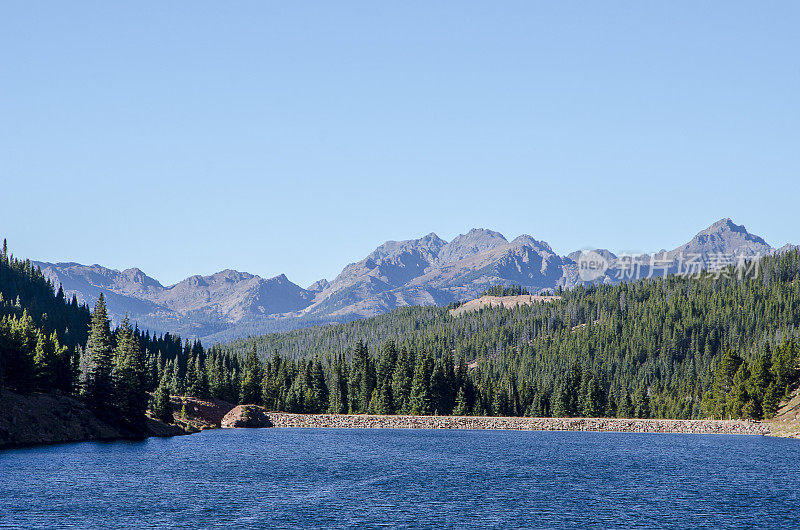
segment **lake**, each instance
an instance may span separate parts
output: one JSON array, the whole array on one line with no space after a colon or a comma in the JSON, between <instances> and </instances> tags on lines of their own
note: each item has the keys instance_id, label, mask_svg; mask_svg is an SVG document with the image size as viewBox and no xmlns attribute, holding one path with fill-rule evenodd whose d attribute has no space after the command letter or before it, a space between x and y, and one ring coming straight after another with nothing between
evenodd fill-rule
<instances>
[{"instance_id":1,"label":"lake","mask_svg":"<svg viewBox=\"0 0 800 530\"><path fill-rule=\"evenodd\" d=\"M76 527L80 528L217 527L260 528L336 527L495 528L527 527L640 528L733 527L791 528L800 525L800 441L756 436L634 434L583 432L531 432L505 431L298 429L225 429L172 438L129 442L88 442L0 452L0 527L29 528Z\"/></svg>"}]
</instances>

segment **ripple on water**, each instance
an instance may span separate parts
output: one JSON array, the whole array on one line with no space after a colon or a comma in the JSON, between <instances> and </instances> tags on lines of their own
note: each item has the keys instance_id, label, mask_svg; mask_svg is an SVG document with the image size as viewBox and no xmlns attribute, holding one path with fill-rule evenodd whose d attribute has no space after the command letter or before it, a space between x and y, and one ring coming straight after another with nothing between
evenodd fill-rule
<instances>
[{"instance_id":1,"label":"ripple on water","mask_svg":"<svg viewBox=\"0 0 800 530\"><path fill-rule=\"evenodd\" d=\"M450 527L454 528L517 527L649 528L660 527L740 527L791 528L800 524L800 441L764 437L555 432L394 430L261 429L207 431L193 436L135 442L81 443L0 452L0 527L21 528L77 527L81 528L310 527Z\"/></svg>"}]
</instances>

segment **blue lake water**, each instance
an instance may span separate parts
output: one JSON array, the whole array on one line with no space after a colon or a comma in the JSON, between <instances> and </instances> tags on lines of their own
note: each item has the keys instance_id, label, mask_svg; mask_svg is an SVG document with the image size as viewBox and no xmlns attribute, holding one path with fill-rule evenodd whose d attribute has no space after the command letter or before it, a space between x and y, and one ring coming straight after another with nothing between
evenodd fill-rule
<instances>
[{"instance_id":1,"label":"blue lake water","mask_svg":"<svg viewBox=\"0 0 800 530\"><path fill-rule=\"evenodd\" d=\"M797 528L800 524L800 441L764 437L555 432L403 430L252 429L208 431L195 435L138 442L80 443L0 452L0 527L27 528L74 527L78 528L199 527L276 528L314 527L517 528L522 527L641 528L734 527Z\"/></svg>"}]
</instances>

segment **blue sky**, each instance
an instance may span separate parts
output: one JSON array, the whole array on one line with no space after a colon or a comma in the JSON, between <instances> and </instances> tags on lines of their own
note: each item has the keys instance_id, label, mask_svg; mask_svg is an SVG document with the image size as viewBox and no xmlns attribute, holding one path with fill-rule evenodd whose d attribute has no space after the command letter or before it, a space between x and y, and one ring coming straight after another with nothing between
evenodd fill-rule
<instances>
[{"instance_id":1,"label":"blue sky","mask_svg":"<svg viewBox=\"0 0 800 530\"><path fill-rule=\"evenodd\" d=\"M800 189L800 4L793 2L260 2L3 2L0 14L0 231L17 255L43 260L97 263L119 269L136 266L168 285L192 274L235 268L268 277L282 273L303 286L336 273L386 240L419 237L432 231L447 239L476 226L496 229L511 238L523 233L548 241L561 254L592 245L619 251L647 251L675 247L720 217L730 217L776 246L800 241L797 200Z\"/></svg>"}]
</instances>

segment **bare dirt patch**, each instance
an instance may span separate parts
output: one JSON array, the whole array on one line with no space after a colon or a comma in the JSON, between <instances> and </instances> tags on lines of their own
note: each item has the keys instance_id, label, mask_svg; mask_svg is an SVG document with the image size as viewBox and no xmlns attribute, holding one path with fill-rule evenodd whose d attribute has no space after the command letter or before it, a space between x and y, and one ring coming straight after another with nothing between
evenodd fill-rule
<instances>
[{"instance_id":1,"label":"bare dirt patch","mask_svg":"<svg viewBox=\"0 0 800 530\"><path fill-rule=\"evenodd\" d=\"M219 428L225 415L234 408L234 405L226 401L218 399L205 399L187 396L171 396L171 400L173 411L174 423L189 431L194 432L201 430Z\"/></svg>"},{"instance_id":2,"label":"bare dirt patch","mask_svg":"<svg viewBox=\"0 0 800 530\"><path fill-rule=\"evenodd\" d=\"M485 308L493 308L497 307L510 308L526 305L532 305L538 302L550 302L561 299L557 296L520 295L516 296L488 296L488 295L466 302L457 308L450 311L450 314L455 317L470 311L474 311Z\"/></svg>"},{"instance_id":3,"label":"bare dirt patch","mask_svg":"<svg viewBox=\"0 0 800 530\"><path fill-rule=\"evenodd\" d=\"M795 391L789 400L782 405L776 414L771 420L767 420L771 428L771 435L775 436L795 438L800 438L800 391Z\"/></svg>"}]
</instances>

